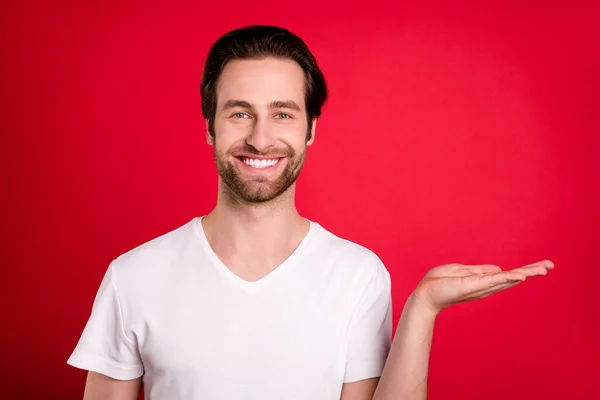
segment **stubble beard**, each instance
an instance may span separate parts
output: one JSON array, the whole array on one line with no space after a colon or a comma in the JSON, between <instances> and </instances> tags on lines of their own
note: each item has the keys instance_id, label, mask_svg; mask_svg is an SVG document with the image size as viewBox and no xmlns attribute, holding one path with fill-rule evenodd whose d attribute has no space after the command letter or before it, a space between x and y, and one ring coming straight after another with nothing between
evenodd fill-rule
<instances>
[{"instance_id":1,"label":"stubble beard","mask_svg":"<svg viewBox=\"0 0 600 400\"><path fill-rule=\"evenodd\" d=\"M284 153L286 165L279 175L275 178L255 177L244 177L239 173L238 169L234 164L235 161L230 161L232 150L224 154L219 153L216 146L214 146L214 154L215 161L219 175L223 183L231 194L239 201L252 204L266 203L277 198L287 191L294 183L297 179L302 169L306 153L306 148L299 155L289 146ZM270 154L261 154L254 149L249 147L244 147L244 153L268 157ZM281 151L276 156L282 156Z\"/></svg>"}]
</instances>

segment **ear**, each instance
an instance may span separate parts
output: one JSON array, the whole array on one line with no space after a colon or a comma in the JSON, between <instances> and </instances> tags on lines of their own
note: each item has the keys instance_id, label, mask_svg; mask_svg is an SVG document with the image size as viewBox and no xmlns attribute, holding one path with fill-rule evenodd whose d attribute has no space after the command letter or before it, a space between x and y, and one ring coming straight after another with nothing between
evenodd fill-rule
<instances>
[{"instance_id":1,"label":"ear","mask_svg":"<svg viewBox=\"0 0 600 400\"><path fill-rule=\"evenodd\" d=\"M313 118L311 126L311 134L310 139L307 141L306 145L308 146L312 145L315 139L316 128L317 118Z\"/></svg>"},{"instance_id":2,"label":"ear","mask_svg":"<svg viewBox=\"0 0 600 400\"><path fill-rule=\"evenodd\" d=\"M205 122L206 128L206 138L207 142L210 146L214 146L214 137L210 134L209 125L209 121L208 118Z\"/></svg>"}]
</instances>

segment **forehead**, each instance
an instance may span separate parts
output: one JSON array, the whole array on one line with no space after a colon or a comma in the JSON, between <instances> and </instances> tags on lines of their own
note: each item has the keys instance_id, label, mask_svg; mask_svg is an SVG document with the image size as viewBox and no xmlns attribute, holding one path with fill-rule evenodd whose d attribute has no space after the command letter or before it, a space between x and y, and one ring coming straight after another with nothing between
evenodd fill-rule
<instances>
[{"instance_id":1,"label":"forehead","mask_svg":"<svg viewBox=\"0 0 600 400\"><path fill-rule=\"evenodd\" d=\"M304 109L305 78L303 70L295 61L286 59L266 58L262 59L231 60L223 70L217 84L217 100L219 109L227 100L241 100L246 101L258 107L267 105L274 101L293 100Z\"/></svg>"}]
</instances>

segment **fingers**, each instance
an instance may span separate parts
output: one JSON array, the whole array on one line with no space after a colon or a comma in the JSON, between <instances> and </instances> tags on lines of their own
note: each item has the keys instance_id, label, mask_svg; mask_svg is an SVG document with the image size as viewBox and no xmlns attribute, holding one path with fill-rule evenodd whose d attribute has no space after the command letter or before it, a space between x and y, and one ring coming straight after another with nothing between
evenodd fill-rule
<instances>
[{"instance_id":1,"label":"fingers","mask_svg":"<svg viewBox=\"0 0 600 400\"><path fill-rule=\"evenodd\" d=\"M495 265L483 264L485 265L464 265L464 269L465 268L470 272L474 274L485 274L501 272L502 270L499 266Z\"/></svg>"},{"instance_id":2,"label":"fingers","mask_svg":"<svg viewBox=\"0 0 600 400\"><path fill-rule=\"evenodd\" d=\"M484 298L492 294L512 287L522 282L531 277L536 276L546 275L548 271L554 268L554 264L547 260L545 260L507 271L502 271L500 267L493 265L474 265L472 266L462 265L463 270L467 270L472 275L456 277L462 282L459 285L461 294L458 302L467 301Z\"/></svg>"},{"instance_id":3,"label":"fingers","mask_svg":"<svg viewBox=\"0 0 600 400\"><path fill-rule=\"evenodd\" d=\"M483 298L500 291L505 290L518 284L531 277L547 275L548 271L554 268L554 264L550 260L545 260L511 270L482 275L482 274L464 278L473 281L472 285L481 288L475 294L477 298ZM493 269L493 266L487 266L483 268Z\"/></svg>"},{"instance_id":4,"label":"fingers","mask_svg":"<svg viewBox=\"0 0 600 400\"><path fill-rule=\"evenodd\" d=\"M548 271L554 268L554 264L548 260L541 261L518 268L511 270L511 272L519 273L524 275L527 277L542 276L547 275Z\"/></svg>"},{"instance_id":5,"label":"fingers","mask_svg":"<svg viewBox=\"0 0 600 400\"><path fill-rule=\"evenodd\" d=\"M526 265L521 268L524 268L538 266L542 266L549 270L553 269L554 268L554 264L552 261L548 260L542 260L544 261L539 261L535 263Z\"/></svg>"},{"instance_id":6,"label":"fingers","mask_svg":"<svg viewBox=\"0 0 600 400\"><path fill-rule=\"evenodd\" d=\"M490 274L483 276L474 276L473 278L480 280L482 285L489 287L494 286L499 284L503 284L513 282L520 282L526 280L526 275L525 275L519 271L502 271L496 273Z\"/></svg>"},{"instance_id":7,"label":"fingers","mask_svg":"<svg viewBox=\"0 0 600 400\"><path fill-rule=\"evenodd\" d=\"M507 280L523 280L523 277L527 278L529 277L546 275L548 271L554 268L554 264L550 260L545 260L507 271L503 271L499 266L486 264L482 265L462 265L462 267L470 273L478 275L487 275L494 276L490 283L495 284L502 281L503 277ZM508 275L496 275L500 273L504 273Z\"/></svg>"}]
</instances>

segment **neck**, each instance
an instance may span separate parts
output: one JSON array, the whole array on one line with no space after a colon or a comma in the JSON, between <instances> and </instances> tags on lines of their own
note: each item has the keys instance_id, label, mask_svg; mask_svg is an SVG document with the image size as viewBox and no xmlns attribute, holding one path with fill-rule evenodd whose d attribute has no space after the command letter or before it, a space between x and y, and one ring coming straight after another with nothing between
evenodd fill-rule
<instances>
[{"instance_id":1,"label":"neck","mask_svg":"<svg viewBox=\"0 0 600 400\"><path fill-rule=\"evenodd\" d=\"M268 202L251 204L243 202L233 196L220 183L217 205L210 213L203 218L203 226L210 243L221 251L229 253L233 252L250 255L255 254L267 255L274 249L281 248L297 242L302 238L308 229L308 222L300 216L295 206L294 198L295 184L280 196Z\"/></svg>"}]
</instances>

